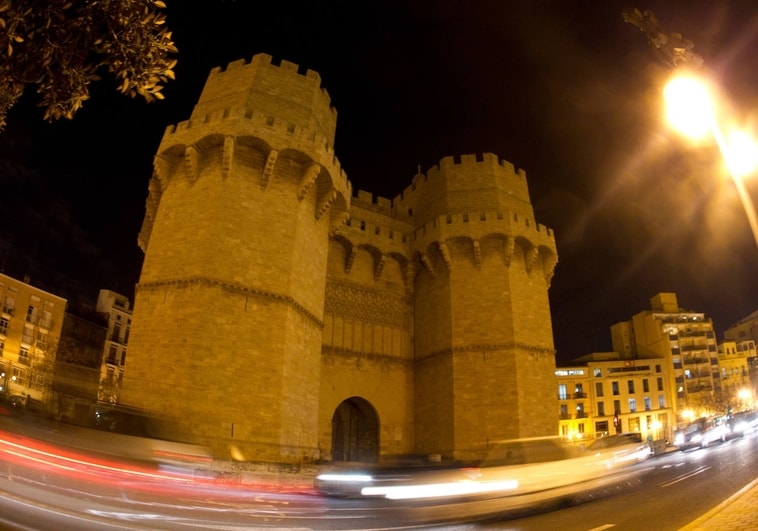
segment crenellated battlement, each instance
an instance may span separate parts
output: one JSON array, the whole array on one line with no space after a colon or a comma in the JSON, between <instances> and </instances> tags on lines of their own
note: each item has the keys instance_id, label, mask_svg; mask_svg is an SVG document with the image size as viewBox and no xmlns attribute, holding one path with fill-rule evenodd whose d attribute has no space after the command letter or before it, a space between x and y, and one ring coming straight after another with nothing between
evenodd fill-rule
<instances>
[{"instance_id":1,"label":"crenellated battlement","mask_svg":"<svg viewBox=\"0 0 758 531\"><path fill-rule=\"evenodd\" d=\"M223 80L223 76L229 72L236 73L238 71L253 70L263 66L267 66L280 69L282 71L297 74L310 82L315 83L320 89L326 102L330 105L331 99L327 90L321 86L321 77L317 72L307 68L303 70L298 64L282 59L278 65L274 63L273 58L270 54L261 53L253 56L251 60L241 59L229 62L225 68L218 66L211 69L209 75L209 79L212 77L218 77ZM336 120L337 112L335 108L329 105L333 112Z\"/></svg>"},{"instance_id":2,"label":"crenellated battlement","mask_svg":"<svg viewBox=\"0 0 758 531\"><path fill-rule=\"evenodd\" d=\"M309 141L323 149L333 153L334 149L329 140L325 135L317 130L279 118L268 113L250 110L240 107L228 107L211 113L199 116L193 115L191 119L182 121L176 124L167 126L164 133L164 143L167 137L185 132L205 126L213 126L218 129L225 121L238 120L246 121L249 127L261 127L291 139L300 139Z\"/></svg>"},{"instance_id":3,"label":"crenellated battlement","mask_svg":"<svg viewBox=\"0 0 758 531\"><path fill-rule=\"evenodd\" d=\"M479 155L465 154L458 157L449 156L442 158L438 164L431 167L426 174L418 173L413 177L411 185L393 199L393 205L397 212L418 214L429 211L425 217L432 217L438 214L443 206L435 207L430 204L429 197L440 197L441 192L446 198L444 209L457 209L455 205L456 194L462 193L470 198L472 192L480 194L483 205L502 208L511 207L514 201L527 206L530 202L525 170L518 169L509 161L499 159L494 153L484 153ZM469 207L461 204L463 208Z\"/></svg>"},{"instance_id":4,"label":"crenellated battlement","mask_svg":"<svg viewBox=\"0 0 758 531\"><path fill-rule=\"evenodd\" d=\"M366 238L388 239L400 244L404 244L409 242L411 238L409 234L402 231L393 229L385 224L373 222L355 215L351 214L350 218L345 222L345 226L359 230L366 234Z\"/></svg>"},{"instance_id":5,"label":"crenellated battlement","mask_svg":"<svg viewBox=\"0 0 758 531\"><path fill-rule=\"evenodd\" d=\"M318 163L330 166L334 171L333 177L339 178L342 184L338 188L350 191L352 187L329 139L319 131L290 122L264 112L257 112L238 107L220 109L216 112L201 116L197 116L166 128L159 150L161 154L173 146L183 144L188 145L196 143L208 135L220 131L225 136L240 137L249 136L262 137L274 149L300 149L313 155L318 154Z\"/></svg>"},{"instance_id":6,"label":"crenellated battlement","mask_svg":"<svg viewBox=\"0 0 758 531\"><path fill-rule=\"evenodd\" d=\"M370 209L390 215L393 213L392 201L390 199L375 195L369 192L362 190L358 190L356 194L353 197L351 202L362 207Z\"/></svg>"},{"instance_id":7,"label":"crenellated battlement","mask_svg":"<svg viewBox=\"0 0 758 531\"><path fill-rule=\"evenodd\" d=\"M216 67L211 70L199 99L191 114L191 120L199 124L208 117L232 108L243 108L245 113L264 113L290 125L295 124L300 128L320 131L331 145L335 141L337 110L332 106L329 94L321 85L321 78L316 72L309 70L302 73L297 64L282 60L279 65L274 64L269 54L256 54L250 62L239 60L229 63L226 68Z\"/></svg>"},{"instance_id":8,"label":"crenellated battlement","mask_svg":"<svg viewBox=\"0 0 758 531\"><path fill-rule=\"evenodd\" d=\"M536 223L533 218L523 216L516 212L504 211L482 211L478 212L447 214L440 216L417 228L414 233L414 241L424 246L430 241L462 236L476 239L491 234L499 233L515 237L523 237L536 244L547 245L555 250L555 235L552 229L542 224Z\"/></svg>"}]
</instances>

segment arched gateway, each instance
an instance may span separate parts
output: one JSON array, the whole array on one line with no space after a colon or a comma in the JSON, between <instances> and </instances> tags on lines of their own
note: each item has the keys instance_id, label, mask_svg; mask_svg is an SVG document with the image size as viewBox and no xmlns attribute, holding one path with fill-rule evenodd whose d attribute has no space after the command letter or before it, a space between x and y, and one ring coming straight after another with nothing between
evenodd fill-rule
<instances>
[{"instance_id":1,"label":"arched gateway","mask_svg":"<svg viewBox=\"0 0 758 531\"><path fill-rule=\"evenodd\" d=\"M374 462L378 460L379 440L379 420L375 408L367 401L359 397L353 397L343 401L336 409L332 419L332 460L340 461Z\"/></svg>"}]
</instances>

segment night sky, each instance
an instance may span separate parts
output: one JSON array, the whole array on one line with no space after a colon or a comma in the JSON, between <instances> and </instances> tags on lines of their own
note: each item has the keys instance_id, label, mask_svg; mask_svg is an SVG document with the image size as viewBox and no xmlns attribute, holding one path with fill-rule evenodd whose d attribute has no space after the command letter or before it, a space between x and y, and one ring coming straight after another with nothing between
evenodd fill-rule
<instances>
[{"instance_id":1,"label":"night sky","mask_svg":"<svg viewBox=\"0 0 758 531\"><path fill-rule=\"evenodd\" d=\"M32 284L64 297L93 302L102 287L133 296L143 257L136 243L143 216L153 158L166 126L188 119L210 69L263 52L317 71L338 112L336 153L354 187L393 199L409 184L419 165L423 173L445 156L491 152L525 170L538 222L555 229L559 258L550 293L557 358L560 364L590 352L610 350L609 326L649 308L649 298L662 290L676 292L683 309L704 312L713 319L720 340L724 329L758 308L758 251L739 200L714 145L691 147L664 126L661 91L670 72L649 49L643 32L621 18L622 7L651 8L667 32L677 31L693 41L709 75L716 79L735 118L755 129L758 121L758 8L753 0L652 1L635 5L610 0L482 1L317 1L303 6L282 2L168 0L168 23L179 51L176 79L165 88L166 101L150 104L119 95L110 79L92 85L92 97L72 121L43 122L34 91L29 91L9 115L9 125L0 136L0 270L19 279L30 274ZM746 183L758 200L758 184Z\"/></svg>"}]
</instances>

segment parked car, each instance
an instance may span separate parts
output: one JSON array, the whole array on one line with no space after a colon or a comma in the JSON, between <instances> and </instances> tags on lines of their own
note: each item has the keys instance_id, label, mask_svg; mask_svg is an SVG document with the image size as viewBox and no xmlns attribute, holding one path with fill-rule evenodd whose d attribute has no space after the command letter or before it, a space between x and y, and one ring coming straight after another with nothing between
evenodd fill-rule
<instances>
[{"instance_id":1,"label":"parked car","mask_svg":"<svg viewBox=\"0 0 758 531\"><path fill-rule=\"evenodd\" d=\"M691 422L676 431L674 437L674 445L681 450L685 450L697 447L704 448L715 442L719 441L723 442L728 438L730 431L729 425L724 417L704 417Z\"/></svg>"}]
</instances>

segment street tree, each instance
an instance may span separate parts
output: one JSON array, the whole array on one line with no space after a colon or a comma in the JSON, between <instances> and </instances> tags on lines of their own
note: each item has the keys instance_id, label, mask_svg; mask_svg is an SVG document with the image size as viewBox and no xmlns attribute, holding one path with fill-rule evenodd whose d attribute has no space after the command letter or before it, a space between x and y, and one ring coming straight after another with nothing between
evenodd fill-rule
<instances>
[{"instance_id":1,"label":"street tree","mask_svg":"<svg viewBox=\"0 0 758 531\"><path fill-rule=\"evenodd\" d=\"M4 128L8 112L27 88L36 90L45 120L70 119L89 97L89 85L106 73L115 77L118 91L132 97L139 95L149 102L163 98L162 89L167 81L174 78L175 54L177 50L165 22L165 3L160 0L48 0L41 2L34 0L0 0L0 131Z\"/></svg>"}]
</instances>

